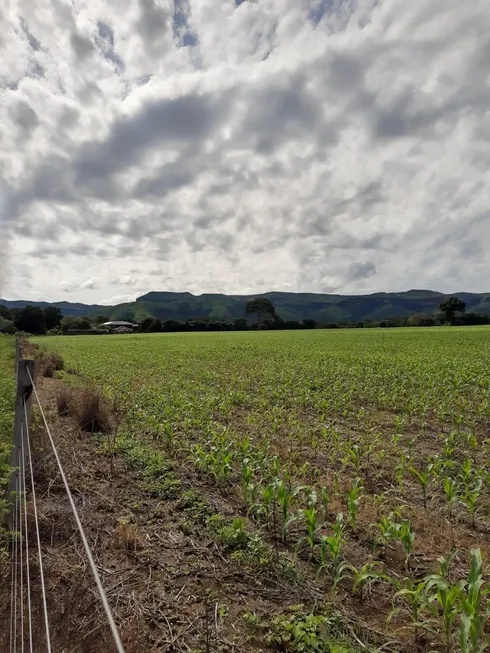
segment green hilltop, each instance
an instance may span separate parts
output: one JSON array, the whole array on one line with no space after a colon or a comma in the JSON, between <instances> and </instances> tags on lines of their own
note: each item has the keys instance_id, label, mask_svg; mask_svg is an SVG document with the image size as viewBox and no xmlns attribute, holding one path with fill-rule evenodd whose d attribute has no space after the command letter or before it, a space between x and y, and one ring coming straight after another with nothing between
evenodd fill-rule
<instances>
[{"instance_id":1,"label":"green hilltop","mask_svg":"<svg viewBox=\"0 0 490 653\"><path fill-rule=\"evenodd\" d=\"M146 317L155 317L163 320L214 319L230 320L243 317L246 302L253 297L267 296L273 303L279 316L285 320L297 320L312 319L320 323L375 321L399 317L408 317L418 313L434 313L445 296L457 296L466 302L468 312L490 315L490 293L474 293L460 292L447 295L429 290L410 290L397 293L380 292L367 295L349 295L277 292L249 295L206 294L196 295L189 292L150 292L131 302L113 306L91 305L79 303L61 302L9 301L0 299L0 303L10 308L17 308L30 304L34 305L59 307L64 315L104 315L111 319L139 321Z\"/></svg>"},{"instance_id":2,"label":"green hilltop","mask_svg":"<svg viewBox=\"0 0 490 653\"><path fill-rule=\"evenodd\" d=\"M411 290L406 292L350 296L345 295L302 293L271 292L255 295L238 295L210 294L194 295L188 292L150 292L133 302L102 309L105 314L112 319L126 319L138 321L149 316L164 320L211 319L233 320L244 316L244 308L247 301L253 297L264 296L272 301L279 316L285 320L313 319L319 322L349 322L387 319L397 317L406 317L419 313L435 313L445 294L423 290ZM490 294L455 293L467 303L467 311L490 314Z\"/></svg>"}]
</instances>

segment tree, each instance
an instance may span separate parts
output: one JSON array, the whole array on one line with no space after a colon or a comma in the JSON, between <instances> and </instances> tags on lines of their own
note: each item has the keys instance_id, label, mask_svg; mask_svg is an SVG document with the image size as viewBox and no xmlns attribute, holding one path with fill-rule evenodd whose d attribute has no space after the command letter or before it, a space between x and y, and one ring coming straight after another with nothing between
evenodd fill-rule
<instances>
[{"instance_id":1,"label":"tree","mask_svg":"<svg viewBox=\"0 0 490 653\"><path fill-rule=\"evenodd\" d=\"M4 305L1 305L0 303L0 317L5 319L6 320L10 320L11 318L11 312L9 308Z\"/></svg>"},{"instance_id":2,"label":"tree","mask_svg":"<svg viewBox=\"0 0 490 653\"><path fill-rule=\"evenodd\" d=\"M272 303L268 298L264 297L259 297L248 301L245 307L245 315L257 314L257 324L260 325L261 321L264 316L269 316L275 320L277 318L274 307Z\"/></svg>"},{"instance_id":3,"label":"tree","mask_svg":"<svg viewBox=\"0 0 490 653\"><path fill-rule=\"evenodd\" d=\"M86 330L91 330L92 326L87 318L72 316L65 316L61 321L60 326L64 334L71 330L81 331Z\"/></svg>"},{"instance_id":4,"label":"tree","mask_svg":"<svg viewBox=\"0 0 490 653\"><path fill-rule=\"evenodd\" d=\"M44 311L40 306L29 305L15 312L14 323L17 330L37 335L43 335L46 331L46 321Z\"/></svg>"},{"instance_id":5,"label":"tree","mask_svg":"<svg viewBox=\"0 0 490 653\"><path fill-rule=\"evenodd\" d=\"M13 322L9 320L5 319L1 316L0 317L0 333L6 334L10 334L11 335L15 333L15 327Z\"/></svg>"},{"instance_id":6,"label":"tree","mask_svg":"<svg viewBox=\"0 0 490 653\"><path fill-rule=\"evenodd\" d=\"M97 315L95 318L95 324L99 325L110 321L109 317L108 317L105 315Z\"/></svg>"},{"instance_id":7,"label":"tree","mask_svg":"<svg viewBox=\"0 0 490 653\"><path fill-rule=\"evenodd\" d=\"M454 326L455 322L456 313L464 313L466 307L466 303L462 300L457 297L447 297L442 300L439 306L439 310L445 315L445 321Z\"/></svg>"},{"instance_id":8,"label":"tree","mask_svg":"<svg viewBox=\"0 0 490 653\"><path fill-rule=\"evenodd\" d=\"M303 323L304 328L309 329L315 329L316 327L316 321L312 319L305 319L304 318Z\"/></svg>"},{"instance_id":9,"label":"tree","mask_svg":"<svg viewBox=\"0 0 490 653\"><path fill-rule=\"evenodd\" d=\"M44 309L45 320L46 322L46 326L47 330L55 328L59 326L63 317L61 310L58 307L51 306Z\"/></svg>"},{"instance_id":10,"label":"tree","mask_svg":"<svg viewBox=\"0 0 490 653\"><path fill-rule=\"evenodd\" d=\"M242 318L237 318L233 321L232 328L234 330L247 330L248 326L246 319Z\"/></svg>"}]
</instances>

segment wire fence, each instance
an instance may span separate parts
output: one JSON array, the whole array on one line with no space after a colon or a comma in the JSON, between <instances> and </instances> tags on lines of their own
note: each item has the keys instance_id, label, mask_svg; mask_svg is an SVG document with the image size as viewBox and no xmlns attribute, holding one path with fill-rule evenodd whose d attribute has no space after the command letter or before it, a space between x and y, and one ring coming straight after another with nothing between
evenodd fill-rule
<instances>
[{"instance_id":1,"label":"wire fence","mask_svg":"<svg viewBox=\"0 0 490 653\"><path fill-rule=\"evenodd\" d=\"M35 398L56 464L84 550L114 642L117 653L124 653L122 642L86 535L47 419L35 382L33 368L17 354L17 386L16 419L14 434L14 447L12 459L16 463L9 487L13 508L8 518L12 535L10 553L11 563L9 653L30 653L41 650L51 653L53 635L50 623L50 612L45 583L43 544L41 537L40 525L29 423L31 396ZM33 595L32 578L38 576L41 589L43 630L33 628ZM36 547L30 546L28 524L32 520L34 524ZM36 575L32 572L35 563Z\"/></svg>"}]
</instances>

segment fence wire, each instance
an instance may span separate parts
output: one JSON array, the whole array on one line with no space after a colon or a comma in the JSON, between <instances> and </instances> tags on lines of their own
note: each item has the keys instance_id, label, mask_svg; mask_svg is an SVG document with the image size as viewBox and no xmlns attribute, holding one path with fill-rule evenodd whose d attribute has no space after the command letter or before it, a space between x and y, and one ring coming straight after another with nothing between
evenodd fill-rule
<instances>
[{"instance_id":1,"label":"fence wire","mask_svg":"<svg viewBox=\"0 0 490 653\"><path fill-rule=\"evenodd\" d=\"M28 466L30 482L30 493L37 548L37 560L42 596L45 646L47 653L52 653L50 623L44 571L42 544L40 534L38 504L34 479L33 457L30 440L28 406L24 397L22 403L22 415L19 460L19 466L16 477L14 507L12 524L13 532L11 550L11 593L9 653L32 653L34 649L31 573L32 556L29 548L26 479L26 470ZM124 653L124 649L85 533L43 408L30 369L26 368L32 385L32 389L37 402L46 431L81 539L115 644L118 653Z\"/></svg>"}]
</instances>

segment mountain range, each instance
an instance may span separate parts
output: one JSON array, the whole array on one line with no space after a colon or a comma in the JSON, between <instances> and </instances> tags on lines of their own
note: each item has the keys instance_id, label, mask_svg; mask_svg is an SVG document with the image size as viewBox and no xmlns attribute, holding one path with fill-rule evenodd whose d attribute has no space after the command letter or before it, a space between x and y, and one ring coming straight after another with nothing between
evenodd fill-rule
<instances>
[{"instance_id":1,"label":"mountain range","mask_svg":"<svg viewBox=\"0 0 490 653\"><path fill-rule=\"evenodd\" d=\"M277 314L284 320L294 320L313 319L321 323L340 322L375 321L398 317L406 317L419 313L434 313L445 296L456 296L466 302L467 311L490 315L490 293L476 293L460 292L449 295L429 290L410 290L405 292L393 293L380 292L367 295L350 295L274 292L252 295L205 294L195 295L189 292L150 292L131 302L113 306L89 305L81 303L59 302L10 301L0 299L0 303L10 308L21 308L29 304L43 307L56 306L66 315L104 315L111 319L139 321L148 316L157 317L163 320L181 320L202 318L231 320L244 316L245 303L250 299L261 296L269 298L275 306Z\"/></svg>"}]
</instances>

